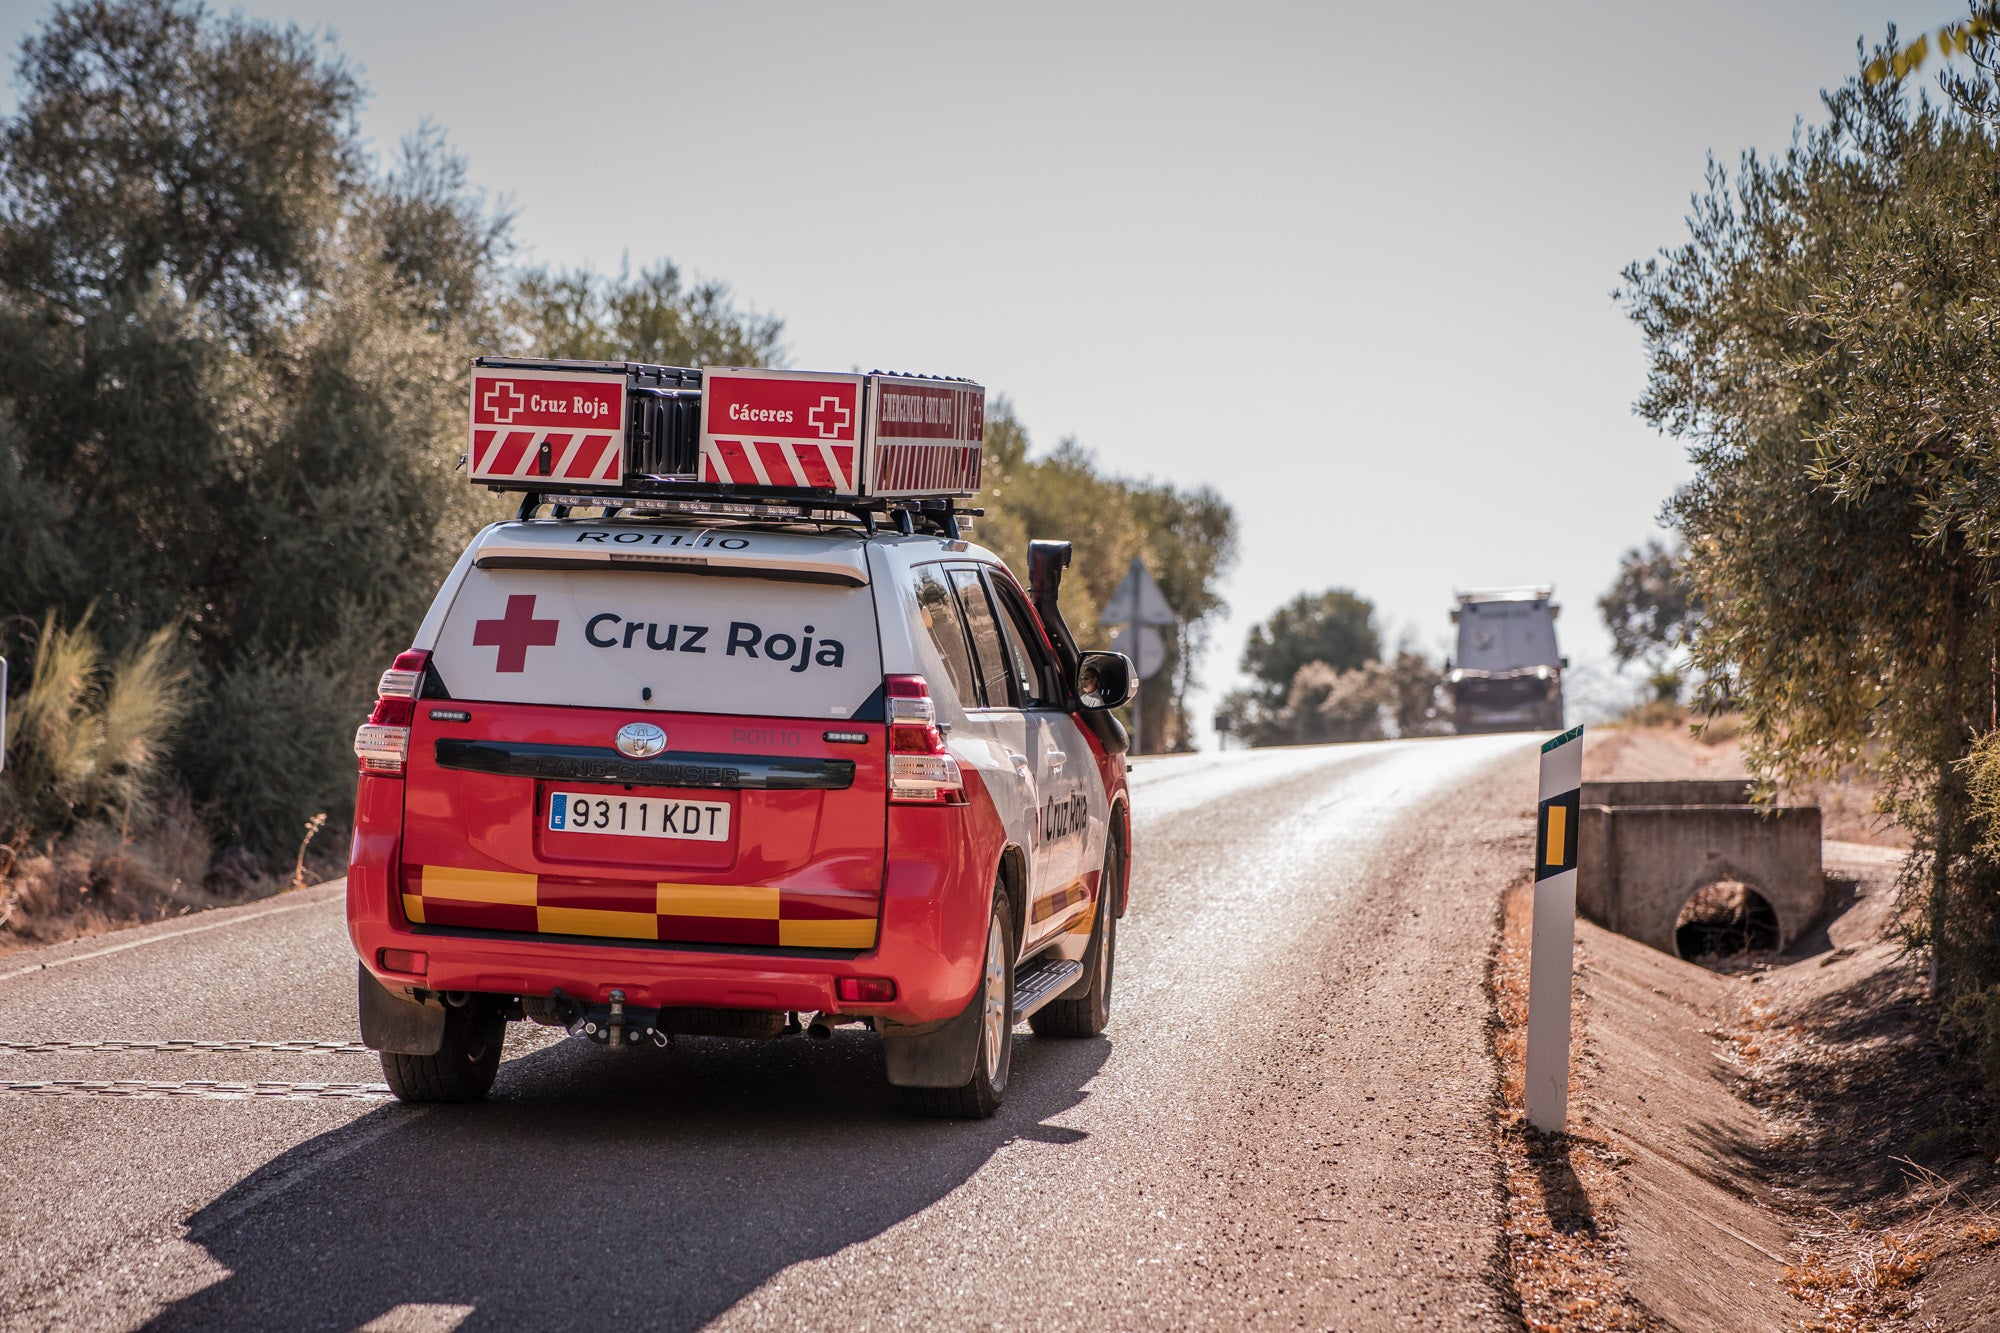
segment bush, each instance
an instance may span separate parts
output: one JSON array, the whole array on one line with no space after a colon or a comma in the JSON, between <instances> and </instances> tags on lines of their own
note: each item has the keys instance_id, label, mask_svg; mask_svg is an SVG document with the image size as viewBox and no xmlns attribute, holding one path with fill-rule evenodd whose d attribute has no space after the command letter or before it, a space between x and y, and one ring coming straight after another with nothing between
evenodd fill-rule
<instances>
[{"instance_id":1,"label":"bush","mask_svg":"<svg viewBox=\"0 0 2000 1333\"><path fill-rule=\"evenodd\" d=\"M202 824L182 793L168 792L157 801L150 827L134 829L105 822L84 823L65 838L39 846L0 847L0 946L51 942L135 922L152 920L261 895L274 886L265 878L220 877L211 866L212 847Z\"/></svg>"},{"instance_id":2,"label":"bush","mask_svg":"<svg viewBox=\"0 0 2000 1333\"><path fill-rule=\"evenodd\" d=\"M1271 706L1267 689L1255 687L1233 691L1223 699L1214 718L1217 731L1240 737L1252 745L1319 743L1442 735L1452 730L1448 708L1442 703L1443 674L1437 663L1405 647L1387 662L1371 660L1342 671L1324 661L1312 660L1297 668L1279 706Z\"/></svg>"},{"instance_id":3,"label":"bush","mask_svg":"<svg viewBox=\"0 0 2000 1333\"><path fill-rule=\"evenodd\" d=\"M349 824L355 787L353 741L355 727L367 714L368 692L353 668L328 651L286 654L221 671L211 679L196 722L202 740L187 757L187 767L206 795L211 826L229 842L264 853L267 860L289 859L298 841L304 812L327 812L337 826Z\"/></svg>"}]
</instances>

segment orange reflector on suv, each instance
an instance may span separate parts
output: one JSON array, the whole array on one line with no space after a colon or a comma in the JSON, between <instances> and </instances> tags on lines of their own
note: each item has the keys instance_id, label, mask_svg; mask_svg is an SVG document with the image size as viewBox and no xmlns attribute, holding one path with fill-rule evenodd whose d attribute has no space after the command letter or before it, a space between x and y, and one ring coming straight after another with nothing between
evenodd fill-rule
<instances>
[{"instance_id":1,"label":"orange reflector on suv","mask_svg":"<svg viewBox=\"0 0 2000 1333\"><path fill-rule=\"evenodd\" d=\"M897 994L896 984L892 978L860 977L839 977L837 981L837 994L840 1001L854 1003L877 1004L893 1002Z\"/></svg>"},{"instance_id":2,"label":"orange reflector on suv","mask_svg":"<svg viewBox=\"0 0 2000 1333\"><path fill-rule=\"evenodd\" d=\"M378 951L378 965L386 971L418 976L427 975L428 955L422 952L385 948Z\"/></svg>"}]
</instances>

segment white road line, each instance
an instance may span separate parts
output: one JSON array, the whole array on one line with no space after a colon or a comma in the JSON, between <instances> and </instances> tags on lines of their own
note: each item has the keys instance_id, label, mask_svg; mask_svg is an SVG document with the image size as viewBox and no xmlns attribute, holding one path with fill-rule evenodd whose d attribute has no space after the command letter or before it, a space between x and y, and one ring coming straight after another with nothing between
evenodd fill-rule
<instances>
[{"instance_id":1,"label":"white road line","mask_svg":"<svg viewBox=\"0 0 2000 1333\"><path fill-rule=\"evenodd\" d=\"M0 982L6 981L80 962L115 954L154 943L183 937L243 922L321 905L328 899L318 898L306 901L296 901L274 905L260 911L246 912L223 919L207 921L129 941L5 972L0 972Z\"/></svg>"},{"instance_id":2,"label":"white road line","mask_svg":"<svg viewBox=\"0 0 2000 1333\"><path fill-rule=\"evenodd\" d=\"M125 1100L176 1097L184 1099L256 1101L289 1100L350 1100L383 1101L394 1098L386 1083L289 1083L281 1082L229 1083L213 1081L153 1082L141 1080L96 1081L86 1080L14 1081L0 1080L0 1093L41 1097L58 1096L98 1096Z\"/></svg>"}]
</instances>

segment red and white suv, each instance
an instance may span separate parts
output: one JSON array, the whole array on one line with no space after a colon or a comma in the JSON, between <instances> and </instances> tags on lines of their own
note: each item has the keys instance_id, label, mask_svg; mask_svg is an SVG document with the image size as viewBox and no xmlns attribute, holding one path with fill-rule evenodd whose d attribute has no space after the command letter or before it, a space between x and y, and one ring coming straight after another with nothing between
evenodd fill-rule
<instances>
[{"instance_id":1,"label":"red and white suv","mask_svg":"<svg viewBox=\"0 0 2000 1333\"><path fill-rule=\"evenodd\" d=\"M667 1043L674 1033L769 1038L860 1022L882 1034L888 1076L920 1113L990 1116L1006 1087L1015 1021L1046 1035L1092 1036L1107 1022L1129 844L1124 732L1106 711L1128 700L1132 667L1118 654L1079 652L1054 607L1068 544L1036 543L1031 595L996 557L911 505L895 528L824 512L690 522L687 509L586 518L532 496L522 518L480 532L446 581L408 651L383 675L375 714L356 736L361 766L348 894L363 1036L404 1101L476 1100L492 1085L507 1021L532 1019L602 1043Z\"/></svg>"}]
</instances>

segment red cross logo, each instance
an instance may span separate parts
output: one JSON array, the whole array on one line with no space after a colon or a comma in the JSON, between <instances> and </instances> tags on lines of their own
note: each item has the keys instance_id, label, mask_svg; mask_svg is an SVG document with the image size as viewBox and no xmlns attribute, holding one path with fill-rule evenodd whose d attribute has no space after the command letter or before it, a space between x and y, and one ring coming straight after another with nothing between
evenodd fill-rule
<instances>
[{"instance_id":1,"label":"red cross logo","mask_svg":"<svg viewBox=\"0 0 2000 1333\"><path fill-rule=\"evenodd\" d=\"M534 618L535 594L509 595L504 615L501 619L475 621L474 645L498 647L496 671L503 673L520 673L525 671L526 649L531 646L550 646L555 645L560 622L556 620L538 620Z\"/></svg>"},{"instance_id":2,"label":"red cross logo","mask_svg":"<svg viewBox=\"0 0 2000 1333\"><path fill-rule=\"evenodd\" d=\"M847 429L851 421L851 413L837 397L828 394L808 415L808 420L818 431L822 438L834 438Z\"/></svg>"},{"instance_id":3,"label":"red cross logo","mask_svg":"<svg viewBox=\"0 0 2000 1333\"><path fill-rule=\"evenodd\" d=\"M517 413L525 407L526 399L516 390L512 381L496 381L485 395L483 405L492 420L498 424L511 424Z\"/></svg>"}]
</instances>

